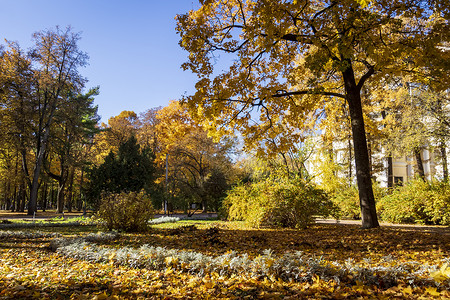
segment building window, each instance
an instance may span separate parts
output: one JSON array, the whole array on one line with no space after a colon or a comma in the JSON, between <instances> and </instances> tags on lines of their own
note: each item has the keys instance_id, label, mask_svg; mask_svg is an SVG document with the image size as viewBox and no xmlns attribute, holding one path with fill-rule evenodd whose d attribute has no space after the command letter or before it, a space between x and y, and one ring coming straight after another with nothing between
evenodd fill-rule
<instances>
[{"instance_id":1,"label":"building window","mask_svg":"<svg viewBox=\"0 0 450 300\"><path fill-rule=\"evenodd\" d=\"M403 177L401 176L394 176L394 185L397 186L403 186Z\"/></svg>"}]
</instances>

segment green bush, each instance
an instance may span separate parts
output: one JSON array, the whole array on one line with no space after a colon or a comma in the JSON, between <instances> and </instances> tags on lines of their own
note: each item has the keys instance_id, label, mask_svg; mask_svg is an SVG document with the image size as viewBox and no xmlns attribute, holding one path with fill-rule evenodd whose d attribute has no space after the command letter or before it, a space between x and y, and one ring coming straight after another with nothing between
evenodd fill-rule
<instances>
[{"instance_id":1,"label":"green bush","mask_svg":"<svg viewBox=\"0 0 450 300\"><path fill-rule=\"evenodd\" d=\"M341 184L337 186L333 190L328 192L330 196L331 201L339 208L339 216L342 218L354 219L355 220L361 218L361 211L359 199L359 194L358 189L356 185ZM374 194L375 201L378 202L386 193L386 188L381 187L377 182L373 182L372 186Z\"/></svg>"},{"instance_id":2,"label":"green bush","mask_svg":"<svg viewBox=\"0 0 450 300\"><path fill-rule=\"evenodd\" d=\"M154 213L151 201L148 195L143 192L128 192L130 193L123 192L115 194L111 193L109 194L103 193L101 199L99 211L97 212L97 216L104 221L109 230L119 230L129 232L142 231L146 229L148 225L148 221L152 218Z\"/></svg>"},{"instance_id":3,"label":"green bush","mask_svg":"<svg viewBox=\"0 0 450 300\"><path fill-rule=\"evenodd\" d=\"M445 183L432 183L426 182L420 179L415 179L407 183L403 186L395 188L392 193L383 197L376 207L379 212L382 220L395 223L408 223L433 224L450 225L450 185Z\"/></svg>"},{"instance_id":4,"label":"green bush","mask_svg":"<svg viewBox=\"0 0 450 300\"><path fill-rule=\"evenodd\" d=\"M339 217L349 219L360 219L360 212L359 195L358 190L356 185L350 185L346 184L341 186L337 189L329 193L331 201L339 208Z\"/></svg>"},{"instance_id":5,"label":"green bush","mask_svg":"<svg viewBox=\"0 0 450 300\"><path fill-rule=\"evenodd\" d=\"M291 179L281 178L270 178L266 180L234 187L229 193L224 202L225 211L227 211L229 220L244 220L250 225L256 227L278 227L305 228L314 221L314 216L327 216L334 213L336 209L325 193L312 184L298 178Z\"/></svg>"}]
</instances>

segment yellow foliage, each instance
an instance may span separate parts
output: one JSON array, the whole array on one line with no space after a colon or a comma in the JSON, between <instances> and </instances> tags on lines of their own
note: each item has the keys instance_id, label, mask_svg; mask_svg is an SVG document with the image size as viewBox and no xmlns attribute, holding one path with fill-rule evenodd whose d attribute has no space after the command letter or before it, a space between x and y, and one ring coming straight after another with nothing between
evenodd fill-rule
<instances>
[{"instance_id":1,"label":"yellow foliage","mask_svg":"<svg viewBox=\"0 0 450 300\"><path fill-rule=\"evenodd\" d=\"M438 83L443 86L442 79L448 84L448 68L441 64L449 54L437 50L436 45L448 35L446 21L433 16L434 8L421 1L422 8L415 6L412 1L344 0L336 2L312 1L223 1L204 1L200 9L177 16L181 47L189 52L189 61L182 65L197 75L196 93L183 99L195 119L216 136L240 130L247 149L256 149L258 153L283 152L302 140L303 134L316 131L318 125L327 128L328 134L339 135L350 133L349 95L348 87L355 85L363 99L366 127L371 137L380 137L379 124L367 116L376 109L370 102L378 88L390 86L390 80L401 75L403 70L414 68L409 74L416 74L412 80L423 81L422 73L442 72ZM426 61L433 57L440 57L433 62L443 68L429 68ZM225 66L215 63L221 52L226 52ZM353 78L351 85L346 72L351 73ZM380 97L381 108L386 100ZM422 47L412 46L426 42ZM223 70L214 70L218 64ZM415 62L404 60L407 56Z\"/></svg>"},{"instance_id":2,"label":"yellow foliage","mask_svg":"<svg viewBox=\"0 0 450 300\"><path fill-rule=\"evenodd\" d=\"M175 257L167 259L169 266L162 271L116 265L108 262L99 263L78 259L70 259L57 253L47 252L49 238L35 239L26 238L22 239L0 239L0 297L8 299L50 299L63 298L92 299L96 297L102 299L155 298L155 296L168 299L243 298L265 297L269 299L285 298L302 299L332 298L369 299L409 299L434 297L446 300L450 295L447 290L425 280L422 286L410 286L402 282L390 288L375 287L350 279L337 282L314 276L310 280L284 281L276 277L247 277L234 273L229 276L212 272L201 275L176 268L170 265ZM287 251L302 251L306 257L321 257L324 263L335 261L344 264L351 257L360 268L376 266L394 267L400 262L416 261L427 264L445 259L448 252L449 238L444 228L435 228L431 231L413 227L409 228L383 227L376 230L362 231L356 226L347 225L319 224L304 230L258 230L242 227L232 228L238 224L227 222L215 222L220 226L219 237L224 243L225 247L205 247L202 234L208 225L197 221L198 231L186 231L175 239L169 239L167 227L160 226L145 234L124 234L118 242L123 246L154 244L164 247L195 251L213 256L218 256L232 250L242 254L248 254L250 259L254 259L265 249L273 249L273 260ZM61 233L73 236L73 229L60 227ZM439 271L448 275L448 265L443 265ZM267 267L274 267L271 257L265 261ZM432 250L438 241L443 251ZM375 250L371 253L364 250L368 244ZM404 250L397 250L396 243L404 245ZM106 248L115 248L119 245L101 245ZM390 255L395 259L386 262L386 255ZM169 226L183 226L183 224Z\"/></svg>"},{"instance_id":3,"label":"yellow foliage","mask_svg":"<svg viewBox=\"0 0 450 300\"><path fill-rule=\"evenodd\" d=\"M450 279L450 268L448 263L446 263L437 271L431 274L435 281L436 280L438 282L442 282L446 280Z\"/></svg>"}]
</instances>

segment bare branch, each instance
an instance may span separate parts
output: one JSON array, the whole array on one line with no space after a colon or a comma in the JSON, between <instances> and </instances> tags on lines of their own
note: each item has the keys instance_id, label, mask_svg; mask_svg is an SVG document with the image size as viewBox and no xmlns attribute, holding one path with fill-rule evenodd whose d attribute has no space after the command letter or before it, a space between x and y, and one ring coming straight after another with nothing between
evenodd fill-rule
<instances>
[{"instance_id":1,"label":"bare branch","mask_svg":"<svg viewBox=\"0 0 450 300\"><path fill-rule=\"evenodd\" d=\"M375 73L374 66L370 65L368 67L368 71L361 77L357 85L357 87L360 91L361 90L364 84L370 77L371 76Z\"/></svg>"}]
</instances>

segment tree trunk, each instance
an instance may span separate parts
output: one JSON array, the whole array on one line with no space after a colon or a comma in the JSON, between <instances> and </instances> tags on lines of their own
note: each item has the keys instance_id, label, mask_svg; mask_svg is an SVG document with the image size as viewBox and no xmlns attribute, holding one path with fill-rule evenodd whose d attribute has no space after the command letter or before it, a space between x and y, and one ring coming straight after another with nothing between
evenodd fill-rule
<instances>
[{"instance_id":1,"label":"tree trunk","mask_svg":"<svg viewBox=\"0 0 450 300\"><path fill-rule=\"evenodd\" d=\"M10 209L12 213L18 209L17 200L17 185L19 169L18 166L18 158L16 161L14 177L13 186L14 186L14 190L12 193L12 201Z\"/></svg>"},{"instance_id":2,"label":"tree trunk","mask_svg":"<svg viewBox=\"0 0 450 300\"><path fill-rule=\"evenodd\" d=\"M444 182L448 182L449 181L448 166L448 160L446 150L446 145L444 141L441 141L439 147L441 152L443 171L443 178Z\"/></svg>"},{"instance_id":3,"label":"tree trunk","mask_svg":"<svg viewBox=\"0 0 450 300\"><path fill-rule=\"evenodd\" d=\"M30 199L28 207L28 211L27 214L29 215L33 215L37 210L37 201L38 195L39 181L40 171L42 163L42 159L41 158L37 158L35 169L33 174L33 178L31 186L30 195Z\"/></svg>"},{"instance_id":4,"label":"tree trunk","mask_svg":"<svg viewBox=\"0 0 450 300\"><path fill-rule=\"evenodd\" d=\"M392 156L390 153L387 158L387 184L389 189L392 189L394 185L393 167L393 161Z\"/></svg>"},{"instance_id":5,"label":"tree trunk","mask_svg":"<svg viewBox=\"0 0 450 300\"><path fill-rule=\"evenodd\" d=\"M74 172L74 167L70 168L68 181L69 183L68 192L67 190L68 200L67 202L68 206L68 212L72 212L72 207L73 201L72 203L73 197L73 190Z\"/></svg>"},{"instance_id":6,"label":"tree trunk","mask_svg":"<svg viewBox=\"0 0 450 300\"><path fill-rule=\"evenodd\" d=\"M54 183L52 179L50 187L50 203L49 207L52 208L54 207L55 202L54 187Z\"/></svg>"},{"instance_id":7,"label":"tree trunk","mask_svg":"<svg viewBox=\"0 0 450 300\"><path fill-rule=\"evenodd\" d=\"M19 187L19 191L18 206L17 211L22 212L24 212L25 204L25 195L26 191L24 181L23 183L23 179Z\"/></svg>"},{"instance_id":8,"label":"tree trunk","mask_svg":"<svg viewBox=\"0 0 450 300\"><path fill-rule=\"evenodd\" d=\"M39 144L37 155L34 168L33 177L30 190L30 196L28 208L28 215L33 215L37 210L37 203L39 183L39 179L44 158L46 150L46 147L49 136L49 131L47 128L44 132L42 139Z\"/></svg>"},{"instance_id":9,"label":"tree trunk","mask_svg":"<svg viewBox=\"0 0 450 300\"><path fill-rule=\"evenodd\" d=\"M373 166L372 149L372 144L370 140L370 135L368 140L367 138L366 140L368 151L369 164L370 176L372 179Z\"/></svg>"},{"instance_id":10,"label":"tree trunk","mask_svg":"<svg viewBox=\"0 0 450 300\"><path fill-rule=\"evenodd\" d=\"M207 207L208 203L207 205L208 200L207 202L206 198L202 198L202 206L203 210L202 208L202 213L206 213L208 212Z\"/></svg>"},{"instance_id":11,"label":"tree trunk","mask_svg":"<svg viewBox=\"0 0 450 300\"><path fill-rule=\"evenodd\" d=\"M416 161L417 167L418 176L424 181L426 180L425 175L422 158L421 157L421 150L419 147L415 147L414 149L414 153Z\"/></svg>"},{"instance_id":12,"label":"tree trunk","mask_svg":"<svg viewBox=\"0 0 450 300\"><path fill-rule=\"evenodd\" d=\"M11 207L11 212L15 212L18 207L17 202L17 182L14 186L14 190L13 195Z\"/></svg>"},{"instance_id":13,"label":"tree trunk","mask_svg":"<svg viewBox=\"0 0 450 300\"><path fill-rule=\"evenodd\" d=\"M387 183L388 189L392 189L394 185L393 168L393 160L391 152L389 152L387 158ZM382 110L384 111L381 111L381 115L384 121L386 118L386 111Z\"/></svg>"},{"instance_id":14,"label":"tree trunk","mask_svg":"<svg viewBox=\"0 0 450 300\"><path fill-rule=\"evenodd\" d=\"M73 197L71 189L69 189L67 195L66 199L67 205L67 209L68 213L72 213Z\"/></svg>"},{"instance_id":15,"label":"tree trunk","mask_svg":"<svg viewBox=\"0 0 450 300\"><path fill-rule=\"evenodd\" d=\"M82 167L81 172L81 174L79 190L78 210L79 211L80 211L85 208L84 202L83 199L83 193L84 175L84 171Z\"/></svg>"},{"instance_id":16,"label":"tree trunk","mask_svg":"<svg viewBox=\"0 0 450 300\"><path fill-rule=\"evenodd\" d=\"M208 203L205 190L204 185L205 187L205 176L203 170L201 166L199 166L200 184L199 189L200 193L200 197L202 204L202 213L207 213L208 211L208 206L207 208Z\"/></svg>"},{"instance_id":17,"label":"tree trunk","mask_svg":"<svg viewBox=\"0 0 450 300\"><path fill-rule=\"evenodd\" d=\"M4 197L5 205L6 205L5 210L9 210L11 206L11 200L10 196L11 184L10 182L6 183L5 181L5 199Z\"/></svg>"},{"instance_id":18,"label":"tree trunk","mask_svg":"<svg viewBox=\"0 0 450 300\"><path fill-rule=\"evenodd\" d=\"M57 199L57 213L62 214L64 209L65 191L65 181L61 181L63 182L59 182L58 188Z\"/></svg>"},{"instance_id":19,"label":"tree trunk","mask_svg":"<svg viewBox=\"0 0 450 300\"><path fill-rule=\"evenodd\" d=\"M349 136L348 143L349 160L348 163L348 178L350 183L352 183L353 182L352 177L353 176L352 171L352 147L350 138Z\"/></svg>"},{"instance_id":20,"label":"tree trunk","mask_svg":"<svg viewBox=\"0 0 450 300\"><path fill-rule=\"evenodd\" d=\"M43 188L42 205L42 211L45 212L46 210L47 205L48 189L48 184L47 180L44 184Z\"/></svg>"},{"instance_id":21,"label":"tree trunk","mask_svg":"<svg viewBox=\"0 0 450 300\"><path fill-rule=\"evenodd\" d=\"M362 222L362 228L372 228L379 227L376 211L375 201L372 187L369 156L366 139L365 127L364 123L360 90L357 85L352 67L350 66L343 72L343 76L346 94L346 99L349 106L351 121L356 171L357 182L359 193Z\"/></svg>"}]
</instances>

